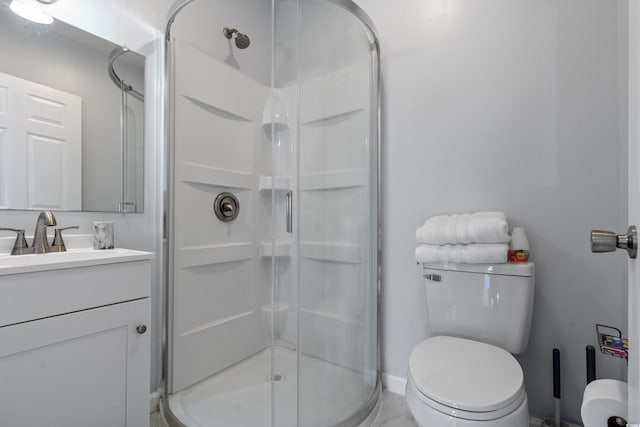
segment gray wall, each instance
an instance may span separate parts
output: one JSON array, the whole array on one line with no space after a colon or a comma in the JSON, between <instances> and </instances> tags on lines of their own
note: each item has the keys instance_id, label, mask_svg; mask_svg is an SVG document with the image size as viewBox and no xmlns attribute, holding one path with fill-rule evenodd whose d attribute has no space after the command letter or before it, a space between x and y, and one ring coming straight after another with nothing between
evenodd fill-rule
<instances>
[{"instance_id":1,"label":"gray wall","mask_svg":"<svg viewBox=\"0 0 640 427\"><path fill-rule=\"evenodd\" d=\"M577 422L585 379L584 346L595 343L594 323L604 323L626 328L626 262L624 254L591 255L587 239L590 228L626 230L626 197L625 78L626 29L618 27L621 2L608 0L401 0L357 0L377 25L381 38L384 89L383 142L383 371L405 378L411 349L429 335L422 279L413 257L415 229L429 216L442 213L487 210L505 210L512 226L523 226L527 230L537 271L534 315L529 350L518 358L524 369L532 416L543 417L552 414L551 349L557 347L562 351L563 411L565 418ZM623 378L626 368L621 360L598 356L600 378Z\"/></svg>"}]
</instances>

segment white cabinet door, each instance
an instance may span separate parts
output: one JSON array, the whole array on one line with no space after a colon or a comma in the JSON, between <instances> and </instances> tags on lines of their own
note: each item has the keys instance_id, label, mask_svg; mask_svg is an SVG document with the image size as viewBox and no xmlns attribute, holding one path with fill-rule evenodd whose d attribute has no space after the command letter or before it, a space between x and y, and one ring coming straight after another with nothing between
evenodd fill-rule
<instances>
[{"instance_id":1,"label":"white cabinet door","mask_svg":"<svg viewBox=\"0 0 640 427\"><path fill-rule=\"evenodd\" d=\"M150 332L138 333L136 329L139 325L150 325L150 298L137 300L0 328L0 424L15 427L47 426L52 427L112 427L123 426L134 427L149 426Z\"/></svg>"},{"instance_id":2,"label":"white cabinet door","mask_svg":"<svg viewBox=\"0 0 640 427\"><path fill-rule=\"evenodd\" d=\"M16 209L60 209L81 210L81 98L75 95L10 75L0 73L0 207Z\"/></svg>"}]
</instances>

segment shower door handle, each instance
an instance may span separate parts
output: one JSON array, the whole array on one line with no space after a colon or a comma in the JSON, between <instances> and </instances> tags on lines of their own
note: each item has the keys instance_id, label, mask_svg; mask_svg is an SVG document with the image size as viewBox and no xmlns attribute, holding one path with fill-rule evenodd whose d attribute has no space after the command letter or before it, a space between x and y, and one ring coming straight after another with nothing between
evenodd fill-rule
<instances>
[{"instance_id":1,"label":"shower door handle","mask_svg":"<svg viewBox=\"0 0 640 427\"><path fill-rule=\"evenodd\" d=\"M289 190L286 195L286 232L290 234L292 234L293 226L292 222L293 222L292 216L293 204L293 194L292 190Z\"/></svg>"}]
</instances>

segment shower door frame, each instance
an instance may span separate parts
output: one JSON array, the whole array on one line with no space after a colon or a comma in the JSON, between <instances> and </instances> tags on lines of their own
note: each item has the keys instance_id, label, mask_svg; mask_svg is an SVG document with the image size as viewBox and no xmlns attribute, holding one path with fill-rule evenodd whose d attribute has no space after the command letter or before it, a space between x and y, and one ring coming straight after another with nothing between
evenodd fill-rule
<instances>
[{"instance_id":1,"label":"shower door frame","mask_svg":"<svg viewBox=\"0 0 640 427\"><path fill-rule=\"evenodd\" d=\"M174 243L172 238L174 231L174 208L175 198L173 182L175 175L175 137L174 84L174 52L171 36L172 25L179 12L195 0L177 0L170 9L167 17L164 36L164 132L165 158L164 162L166 191L164 207L163 234L164 243L162 285L163 308L162 319L161 411L171 426L188 427L175 417L168 404L168 390L172 388L170 371L172 371L169 349L173 344L171 336L173 315L173 305ZM370 127L370 135L373 141L372 147L371 176L371 194L376 206L373 216L375 223L371 228L372 251L375 255L376 299L376 383L371 396L357 412L333 427L356 427L373 415L375 409L379 407L382 390L380 346L381 282L381 160L381 67L379 38L374 24L364 11L351 0L324 0L351 13L363 26L370 43L371 60L371 119L376 125Z\"/></svg>"}]
</instances>

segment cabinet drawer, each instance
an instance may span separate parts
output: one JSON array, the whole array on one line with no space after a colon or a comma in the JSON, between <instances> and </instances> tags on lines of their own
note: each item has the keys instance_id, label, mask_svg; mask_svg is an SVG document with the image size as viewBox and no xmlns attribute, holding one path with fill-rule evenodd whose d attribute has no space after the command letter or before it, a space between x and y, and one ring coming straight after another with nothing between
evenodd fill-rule
<instances>
[{"instance_id":1,"label":"cabinet drawer","mask_svg":"<svg viewBox=\"0 0 640 427\"><path fill-rule=\"evenodd\" d=\"M126 262L94 266L0 276L0 327L18 323L131 300L148 297L150 293L151 262L147 260L142 261Z\"/></svg>"}]
</instances>

